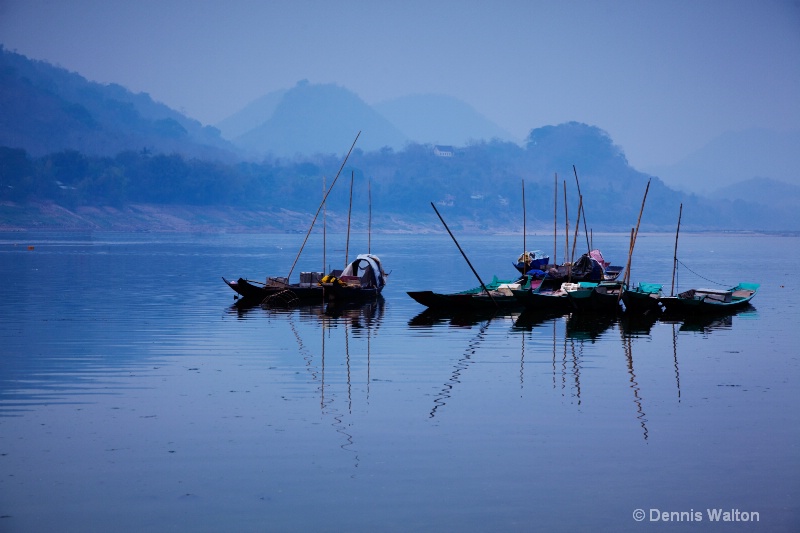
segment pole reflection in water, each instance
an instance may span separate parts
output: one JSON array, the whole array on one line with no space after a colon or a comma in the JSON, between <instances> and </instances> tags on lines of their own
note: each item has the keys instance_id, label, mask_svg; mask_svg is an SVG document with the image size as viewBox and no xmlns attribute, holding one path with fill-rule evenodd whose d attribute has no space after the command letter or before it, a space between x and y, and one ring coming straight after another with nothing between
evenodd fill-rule
<instances>
[{"instance_id":1,"label":"pole reflection in water","mask_svg":"<svg viewBox=\"0 0 800 533\"><path fill-rule=\"evenodd\" d=\"M434 418L440 407L444 407L448 399L450 399L455 385L461 382L460 380L462 372L468 368L481 343L485 339L487 329L493 318L489 318L481 326L477 334L469 340L467 347L455 365L450 377L441 390L434 399L434 404L429 414L429 418Z\"/></svg>"},{"instance_id":2,"label":"pole reflection in water","mask_svg":"<svg viewBox=\"0 0 800 533\"><path fill-rule=\"evenodd\" d=\"M672 344L671 356L677 403L682 401L678 347L679 335L699 333L706 335L733 327L733 315L665 321L654 316L638 317L583 313L556 314L501 312L468 313L425 310L408 321L406 326L411 330L422 329L441 334L445 328L478 328L455 361L449 376L439 389L428 412L428 419L437 418L465 378L465 371L476 362L476 355L508 354L508 348L515 346L519 351L517 377L521 394L525 389L525 380L535 376L529 371L549 359L552 389L579 407L584 406L588 400L596 400L596 382L589 388L584 387L586 378L596 379L602 366L587 365L587 359L616 352L619 346L606 333L618 327L627 369L627 381L635 408L635 418L645 442L650 439L652 421L647 417L641 369L634 361L634 351L658 353L662 347L669 354L668 341L659 345L639 344L640 339L648 343L666 333ZM357 386L354 382L353 335L359 335L366 343L366 377L364 403L369 406L371 377L371 351L374 331L380 327L383 307L380 301L352 308L312 306L301 310L270 311L273 318L285 315L291 327L311 380L318 383L320 409L323 415L332 419L331 425L343 439L340 448L352 454L356 468L359 462L352 422L357 402ZM336 383L329 380L326 355L333 333L338 327L342 333L344 387L336 389ZM319 356L305 343L294 321L312 317L323 325ZM518 342L503 346L502 319L513 320L509 333L522 335ZM644 367L645 375L651 372L654 359ZM658 323L671 326L669 330L655 328ZM544 360L536 357L551 352ZM587 397L587 391L594 393Z\"/></svg>"},{"instance_id":3,"label":"pole reflection in water","mask_svg":"<svg viewBox=\"0 0 800 533\"><path fill-rule=\"evenodd\" d=\"M298 352L305 362L305 368L311 381L318 384L319 406L322 416L332 419L331 426L343 438L339 448L352 455L354 469L359 468L360 458L356 444L352 419L354 415L354 390L351 345L351 335L363 336L366 332L366 402L369 403L369 388L371 361L371 343L373 330L378 329L381 323L383 309L382 300L344 308L330 305L312 305L289 309L264 309L272 320L286 320L298 347ZM333 333L340 325L343 329L344 363L344 391L338 390L336 381L331 382L326 357L326 349L330 349L330 343ZM302 322L313 321L319 323L321 335L318 353L306 342L297 323L298 320ZM346 407L337 402L343 392L346 399ZM238 312L248 312L240 308Z\"/></svg>"},{"instance_id":4,"label":"pole reflection in water","mask_svg":"<svg viewBox=\"0 0 800 533\"><path fill-rule=\"evenodd\" d=\"M657 354L664 348L668 349L669 344L654 345L650 341L666 333L671 341L672 370L677 402L682 400L678 343L680 335L698 333L707 336L714 332L733 328L733 317L739 313L710 317L689 317L676 321L659 320L657 316L638 317L625 315L616 316L586 313L575 313L558 316L522 313L517 319L512 330L539 342L530 343L527 338L521 343L520 372L521 381L525 371L525 365L534 363L537 346L543 348L539 334L549 330L552 340L550 344L552 389L561 391L562 397L574 397L576 405L580 406L587 400L583 386L585 370L585 358L589 356L588 347L596 344L591 353L602 354L614 345L604 338L606 332L614 328L619 328L628 376L628 385L632 392L637 421L641 428L643 439L647 442L651 435L649 419L645 410L645 397L641 380L637 374L634 358L635 346L642 340L641 348ZM670 329L654 330L659 322ZM648 367L658 363L656 358Z\"/></svg>"},{"instance_id":5,"label":"pole reflection in water","mask_svg":"<svg viewBox=\"0 0 800 533\"><path fill-rule=\"evenodd\" d=\"M675 324L671 325L672 330L673 352L673 358L675 373L676 383L678 402L680 403L681 396L680 383L680 377L678 361L677 352L677 333L676 329Z\"/></svg>"},{"instance_id":6,"label":"pole reflection in water","mask_svg":"<svg viewBox=\"0 0 800 533\"><path fill-rule=\"evenodd\" d=\"M644 440L647 441L648 437L647 419L644 412L640 392L639 382L637 382L633 364L633 339L636 335L626 334L622 329L620 329L623 347L627 363L628 371L630 378L630 385L634 395L634 401L637 411L637 417L642 427Z\"/></svg>"}]
</instances>

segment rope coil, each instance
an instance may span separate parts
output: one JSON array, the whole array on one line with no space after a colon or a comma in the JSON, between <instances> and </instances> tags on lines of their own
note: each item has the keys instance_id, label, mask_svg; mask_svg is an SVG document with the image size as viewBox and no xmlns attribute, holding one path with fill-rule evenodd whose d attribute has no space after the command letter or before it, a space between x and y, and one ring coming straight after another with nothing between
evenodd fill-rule
<instances>
[{"instance_id":1,"label":"rope coil","mask_svg":"<svg viewBox=\"0 0 800 533\"><path fill-rule=\"evenodd\" d=\"M296 294L292 291L287 289L278 292L265 298L261 304L262 308L289 308L296 307L300 301Z\"/></svg>"}]
</instances>

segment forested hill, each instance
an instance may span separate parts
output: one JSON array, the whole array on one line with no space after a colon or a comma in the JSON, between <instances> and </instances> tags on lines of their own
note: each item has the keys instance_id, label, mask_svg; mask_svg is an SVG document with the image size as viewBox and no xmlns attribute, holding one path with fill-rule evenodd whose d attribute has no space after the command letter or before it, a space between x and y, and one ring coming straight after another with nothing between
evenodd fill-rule
<instances>
[{"instance_id":1,"label":"forested hill","mask_svg":"<svg viewBox=\"0 0 800 533\"><path fill-rule=\"evenodd\" d=\"M223 226L238 216L250 227L264 226L278 230L305 230L322 197L323 182L330 186L355 135L341 139L341 152L251 161L242 160L213 128L205 127L142 94L134 95L120 86L94 84L75 74L0 49L0 228L56 227L64 220L44 213L72 213L89 228L114 227L114 213L174 212L176 217L193 218L192 213L227 212L216 221ZM586 225L596 231L627 231L636 224L645 190L649 190L642 222L642 230L673 230L680 203L684 203L684 228L702 230L798 230L800 223L794 213L798 191L783 187L779 199L750 194L751 202L733 198L712 200L672 191L660 180L630 168L623 151L601 128L575 122L532 129L523 145L498 140L474 142L465 146L439 146L409 142L403 149L361 149L370 131L363 131L326 203L333 221L346 219L351 176L353 180L355 219L363 223L371 199L375 230L442 230L429 204L434 201L451 226L464 231L518 231L522 229L522 193L524 181L528 228L552 228L554 217L563 227L566 207L573 227L578 213L578 183L582 193ZM59 210L41 210L38 206L59 206Z\"/></svg>"},{"instance_id":2,"label":"forested hill","mask_svg":"<svg viewBox=\"0 0 800 533\"><path fill-rule=\"evenodd\" d=\"M586 222L595 231L626 231L635 225L646 189L648 195L642 222L642 230L669 230L675 227L679 205L684 204L683 226L688 230L777 230L798 229L791 204L766 206L726 200L713 201L672 191L659 180L631 169L620 149L599 128L573 123L532 130L525 147L499 141L474 144L445 153L438 146L410 144L404 151L383 150L368 152L354 149L326 203L331 215L347 212L351 177L353 181L353 208L362 222L371 201L376 230L409 227L441 228L429 204L434 202L452 226L466 231L519 231L522 226L522 192L524 183L528 227L552 227L555 215L560 225L564 222L564 192L566 188L570 222L574 227L579 203L577 188L580 183ZM342 163L343 155L320 155L292 160L229 164L145 151L125 151L114 157L92 157L71 150L33 158L21 149L0 148L2 218L5 226L14 226L14 207L45 201L73 210L93 206L109 206L119 209L132 205L191 208L236 207L240 212L257 211L270 220L264 224L283 230L299 229L297 213L314 214L322 199L323 183L330 187Z\"/></svg>"},{"instance_id":3,"label":"forested hill","mask_svg":"<svg viewBox=\"0 0 800 533\"><path fill-rule=\"evenodd\" d=\"M63 150L74 150L93 156L111 156L126 150L146 150L231 161L235 160L236 149L227 141L221 138L218 131L154 101L145 93L134 94L116 83L107 85L90 82L76 73L5 50L0 44L0 146L23 148L31 155L40 156Z\"/></svg>"}]
</instances>

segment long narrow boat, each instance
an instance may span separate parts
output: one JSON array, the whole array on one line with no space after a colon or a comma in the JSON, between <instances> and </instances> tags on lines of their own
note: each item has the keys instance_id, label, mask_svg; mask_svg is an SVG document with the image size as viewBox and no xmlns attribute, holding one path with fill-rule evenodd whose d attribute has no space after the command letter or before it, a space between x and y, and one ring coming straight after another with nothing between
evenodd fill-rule
<instances>
[{"instance_id":1,"label":"long narrow boat","mask_svg":"<svg viewBox=\"0 0 800 533\"><path fill-rule=\"evenodd\" d=\"M323 289L320 283L323 274L319 272L300 273L301 282L292 284L286 283L285 278L268 278L265 283L241 278L235 281L222 278L225 283L241 297L245 304L257 305L272 297L290 290L293 298L304 302L309 301L315 301L319 303L323 302Z\"/></svg>"},{"instance_id":2,"label":"long narrow boat","mask_svg":"<svg viewBox=\"0 0 800 533\"><path fill-rule=\"evenodd\" d=\"M633 288L627 287L622 294L622 301L625 307L625 313L632 315L636 315L659 314L663 310L659 304L662 295L662 284L646 283L640 283Z\"/></svg>"},{"instance_id":3,"label":"long narrow boat","mask_svg":"<svg viewBox=\"0 0 800 533\"><path fill-rule=\"evenodd\" d=\"M621 310L619 304L621 296L620 292L624 290L625 284L621 281L605 281L599 283L585 282L581 282L577 284L565 284L565 289L574 306L579 311L610 314L614 314Z\"/></svg>"},{"instance_id":4,"label":"long narrow boat","mask_svg":"<svg viewBox=\"0 0 800 533\"><path fill-rule=\"evenodd\" d=\"M575 306L572 300L568 297L567 291L564 287L565 284L561 284L556 287L544 283L548 280L544 279L537 288L523 289L513 289L512 293L519 303L524 306L526 310L537 313L565 313L575 310Z\"/></svg>"},{"instance_id":5,"label":"long narrow boat","mask_svg":"<svg viewBox=\"0 0 800 533\"><path fill-rule=\"evenodd\" d=\"M746 306L757 295L760 284L744 282L725 290L709 289L693 289L680 293L676 296L662 297L659 301L665 308L665 314L678 315L726 314Z\"/></svg>"},{"instance_id":6,"label":"long narrow boat","mask_svg":"<svg viewBox=\"0 0 800 533\"><path fill-rule=\"evenodd\" d=\"M268 299L276 297L280 300L284 295L288 301L294 302L311 300L322 301L324 294L320 282L323 273L302 273L300 283L290 284L289 279L311 233L318 217L324 207L328 196L333 189L360 135L359 130L332 183L325 191L321 202L315 214L289 273L286 277L268 277L265 283L241 278L236 281L230 281L223 277L223 281L239 295L244 299L245 305L267 303Z\"/></svg>"},{"instance_id":7,"label":"long narrow boat","mask_svg":"<svg viewBox=\"0 0 800 533\"><path fill-rule=\"evenodd\" d=\"M565 283L560 286L566 293L567 297L571 302L576 311L588 311L593 310L592 301L592 294L599 284L595 282L580 282L576 283Z\"/></svg>"},{"instance_id":8,"label":"long narrow boat","mask_svg":"<svg viewBox=\"0 0 800 533\"><path fill-rule=\"evenodd\" d=\"M499 308L504 309L512 309L521 308L524 304L514 296L514 291L529 291L537 286L542 281L533 279L533 276L524 276L516 280L501 280L495 275L491 281L485 285L486 290L481 286L454 293L438 293L431 291L412 291L407 293L412 299L425 306L432 309L472 310L493 309Z\"/></svg>"}]
</instances>

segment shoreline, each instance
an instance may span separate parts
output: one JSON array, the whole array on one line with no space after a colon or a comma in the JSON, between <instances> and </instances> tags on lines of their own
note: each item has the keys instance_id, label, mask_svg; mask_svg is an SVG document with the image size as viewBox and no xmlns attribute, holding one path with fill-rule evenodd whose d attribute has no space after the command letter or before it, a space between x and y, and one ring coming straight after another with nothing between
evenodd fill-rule
<instances>
[{"instance_id":1,"label":"shoreline","mask_svg":"<svg viewBox=\"0 0 800 533\"><path fill-rule=\"evenodd\" d=\"M313 214L297 212L284 209L268 210L248 209L230 206L202 206L135 204L123 206L83 206L72 209L52 203L19 204L3 201L0 205L0 232L7 233L40 232L93 232L158 233L223 233L242 234L265 233L306 233L313 219ZM404 215L395 213L374 215L370 229L359 212L358 218L350 224L352 233L396 234L439 234L447 232L435 217L422 223L419 214ZM447 223L460 235L522 235L522 226L510 229L504 225L485 224L467 217L451 218ZM681 233L695 233L729 235L745 235L800 236L800 230L776 230L701 228L681 227ZM326 218L327 231L334 233L347 231L347 214L328 211ZM537 237L553 236L552 226L538 225L527 230L526 235ZM674 227L651 227L642 228L638 236L657 235L676 232ZM628 233L630 228L607 228L591 231L594 236ZM316 225L321 227L321 220L317 219ZM563 237L563 227L559 232Z\"/></svg>"}]
</instances>

